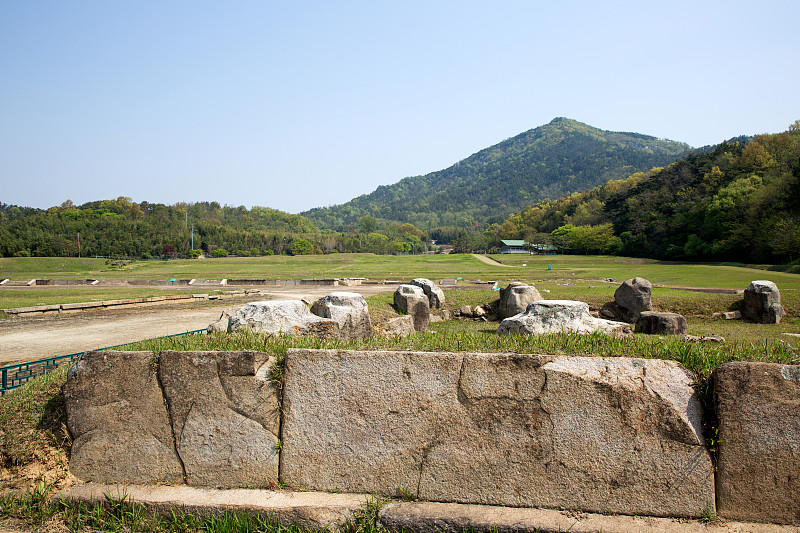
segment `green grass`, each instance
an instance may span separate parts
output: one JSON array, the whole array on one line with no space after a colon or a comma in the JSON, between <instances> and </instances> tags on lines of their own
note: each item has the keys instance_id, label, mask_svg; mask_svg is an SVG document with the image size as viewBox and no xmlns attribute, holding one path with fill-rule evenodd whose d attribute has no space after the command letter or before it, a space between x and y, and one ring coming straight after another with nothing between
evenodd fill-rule
<instances>
[{"instance_id":1,"label":"green grass","mask_svg":"<svg viewBox=\"0 0 800 533\"><path fill-rule=\"evenodd\" d=\"M743 289L753 280L765 279L773 281L782 289L800 289L800 275L730 264L714 263L690 263L661 261L611 256L590 256L572 255L538 256L507 254L509 255L493 255L489 257L512 267L508 270L532 280L578 279L597 280L612 278L620 283L626 279L638 276L648 279L653 284L711 288L720 288ZM552 266L552 270L547 269L548 264Z\"/></svg>"},{"instance_id":2,"label":"green grass","mask_svg":"<svg viewBox=\"0 0 800 533\"><path fill-rule=\"evenodd\" d=\"M123 270L113 270L102 259L76 258L0 258L0 276L15 279L50 278L149 279L191 278L202 279L241 278L292 279L334 277L364 277L375 280L426 277L435 280L461 277L467 280L497 280L503 282L513 280L546 281L578 279L598 280L612 277L620 281L637 276L645 277L655 284L743 289L754 279L768 279L777 283L781 289L800 289L800 275L725 264L663 262L608 256L557 255L553 256L509 255L495 255L491 257L507 266L487 265L467 254L444 255L380 256L369 254L331 254L325 255L254 257L235 257L214 259L160 261L139 261L128 264Z\"/></svg>"},{"instance_id":3,"label":"green grass","mask_svg":"<svg viewBox=\"0 0 800 533\"><path fill-rule=\"evenodd\" d=\"M194 515L183 509L175 509L168 513L152 511L135 502L125 494L106 494L104 501L90 504L79 503L51 497L51 490L46 484L39 484L23 492L0 494L0 520L7 519L17 520L29 527L43 527L48 531L56 531L139 532L177 533L190 532L219 533L321 533L329 530L281 523L270 516L256 513L231 510L209 516ZM343 533L377 533L382 530L377 521L377 513L382 502L374 498L364 504L342 530Z\"/></svg>"},{"instance_id":4,"label":"green grass","mask_svg":"<svg viewBox=\"0 0 800 533\"><path fill-rule=\"evenodd\" d=\"M4 309L33 306L123 299L173 295L189 295L200 292L213 294L214 290L193 288L180 288L170 287L166 288L152 287L139 288L131 287L110 287L84 286L78 287L61 286L57 287L7 288L0 289L0 308Z\"/></svg>"},{"instance_id":5,"label":"green grass","mask_svg":"<svg viewBox=\"0 0 800 533\"><path fill-rule=\"evenodd\" d=\"M754 279L769 279L781 288L783 306L795 316L800 312L800 275L722 264L678 263L604 256L561 255L557 256L497 255L491 257L507 266L487 265L468 255L377 256L370 254L332 254L321 255L162 261L137 261L126 266L122 271L112 270L102 259L52 258L0 258L0 276L16 280L37 278L110 279L207 279L240 278L284 279L364 277L373 280L392 280L407 281L415 277L426 277L435 281L462 277L464 281L487 280L498 281L501 287L511 281L526 281L551 292L543 297L577 299L598 306L612 299L613 292L623 280L637 276L645 277L655 285L743 289ZM0 288L0 308L24 307L33 305L152 296L173 293L209 292L209 289L166 287L87 287ZM681 291L682 297L668 289L655 287L653 294L655 307L662 295L672 304L684 300L675 311L704 305L701 298ZM740 298L730 295L730 303ZM617 281L607 283L608 277Z\"/></svg>"}]
</instances>

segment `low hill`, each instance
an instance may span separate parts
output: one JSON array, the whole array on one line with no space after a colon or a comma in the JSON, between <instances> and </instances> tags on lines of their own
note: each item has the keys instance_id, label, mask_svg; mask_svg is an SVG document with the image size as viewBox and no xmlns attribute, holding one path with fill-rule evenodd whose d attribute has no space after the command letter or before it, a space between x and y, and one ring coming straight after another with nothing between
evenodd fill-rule
<instances>
[{"instance_id":1,"label":"low hill","mask_svg":"<svg viewBox=\"0 0 800 533\"><path fill-rule=\"evenodd\" d=\"M690 148L687 144L660 139L642 134L604 131L567 118L556 118L548 124L525 132L474 154L444 170L422 176L408 177L393 185L379 187L373 192L336 206L315 209L302 213L321 227L340 231L354 226L359 217L368 216L412 224L423 229L445 226L483 226L504 220L509 214L547 198L557 198L658 166L664 166L687 154Z\"/></svg>"}]
</instances>

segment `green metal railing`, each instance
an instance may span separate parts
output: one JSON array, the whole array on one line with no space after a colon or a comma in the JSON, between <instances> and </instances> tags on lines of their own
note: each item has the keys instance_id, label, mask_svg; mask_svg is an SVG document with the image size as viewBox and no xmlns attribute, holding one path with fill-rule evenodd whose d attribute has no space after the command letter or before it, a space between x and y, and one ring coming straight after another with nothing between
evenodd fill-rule
<instances>
[{"instance_id":1,"label":"green metal railing","mask_svg":"<svg viewBox=\"0 0 800 533\"><path fill-rule=\"evenodd\" d=\"M0 376L1 382L0 395L4 395L9 391L19 387L35 377L48 373L56 369L65 364L71 363L79 356L86 352L80 352L0 367ZM168 338L192 334L205 333L207 329L199 329L165 336L160 338ZM134 344L133 342L96 349L99 350L106 350Z\"/></svg>"}]
</instances>

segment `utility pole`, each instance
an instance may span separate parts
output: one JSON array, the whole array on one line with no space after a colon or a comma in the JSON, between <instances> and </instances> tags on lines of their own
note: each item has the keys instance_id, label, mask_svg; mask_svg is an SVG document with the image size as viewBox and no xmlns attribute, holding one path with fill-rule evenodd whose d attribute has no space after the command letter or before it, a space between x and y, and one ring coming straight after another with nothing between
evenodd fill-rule
<instances>
[{"instance_id":1,"label":"utility pole","mask_svg":"<svg viewBox=\"0 0 800 533\"><path fill-rule=\"evenodd\" d=\"M193 225L192 223L191 230L191 250L194 250L193 239Z\"/></svg>"},{"instance_id":2,"label":"utility pole","mask_svg":"<svg viewBox=\"0 0 800 533\"><path fill-rule=\"evenodd\" d=\"M81 255L81 251L80 238L80 234L79 231L77 236L78 238L78 256L80 259Z\"/></svg>"}]
</instances>

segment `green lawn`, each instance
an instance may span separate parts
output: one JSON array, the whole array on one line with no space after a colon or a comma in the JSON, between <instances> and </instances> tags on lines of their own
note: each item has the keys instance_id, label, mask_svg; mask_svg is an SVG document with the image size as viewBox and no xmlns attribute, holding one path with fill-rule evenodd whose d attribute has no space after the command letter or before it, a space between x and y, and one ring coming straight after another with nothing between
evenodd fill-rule
<instances>
[{"instance_id":1,"label":"green lawn","mask_svg":"<svg viewBox=\"0 0 800 533\"><path fill-rule=\"evenodd\" d=\"M323 255L252 257L164 261L139 261L128 264L121 270L112 269L103 259L75 258L0 258L0 278L7 277L16 280L39 278L64 279L150 279L157 280L194 278L201 279L246 278L283 279L364 277L373 280L409 280L415 277L426 277L435 281L461 277L464 281L493 280L503 286L510 281L519 280L536 284L546 298L583 300L598 308L613 298L613 292L624 279L642 276L657 285L743 289L754 279L773 280L781 290L783 304L792 317L800 317L800 275L733 265L665 262L607 256L558 255L554 256L506 255L490 256L503 265L488 265L469 255L378 256L371 254L331 254ZM0 308L45 304L164 295L164 287L101 287L80 287L0 288ZM742 298L738 295L710 295L657 287L652 291L655 308L692 315L723 311ZM211 289L196 288L170 288L170 291L207 292Z\"/></svg>"},{"instance_id":2,"label":"green lawn","mask_svg":"<svg viewBox=\"0 0 800 533\"><path fill-rule=\"evenodd\" d=\"M371 279L409 279L415 277L428 277L432 279L455 278L507 281L512 280L600 279L613 278L620 281L635 276L645 277L655 284L744 289L751 280L768 279L777 283L781 289L800 289L800 275L720 264L664 262L607 256L558 255L554 256L502 255L490 256L504 265L487 265L466 254L445 255L379 256L371 254L331 254L327 255L248 257L163 261L137 261L125 265L122 270L115 270L102 259L79 258L0 258L0 276L18 280L38 278L77 279L95 278L100 279L155 279L186 278L207 279L240 278L293 279L335 277L365 277Z\"/></svg>"}]
</instances>

